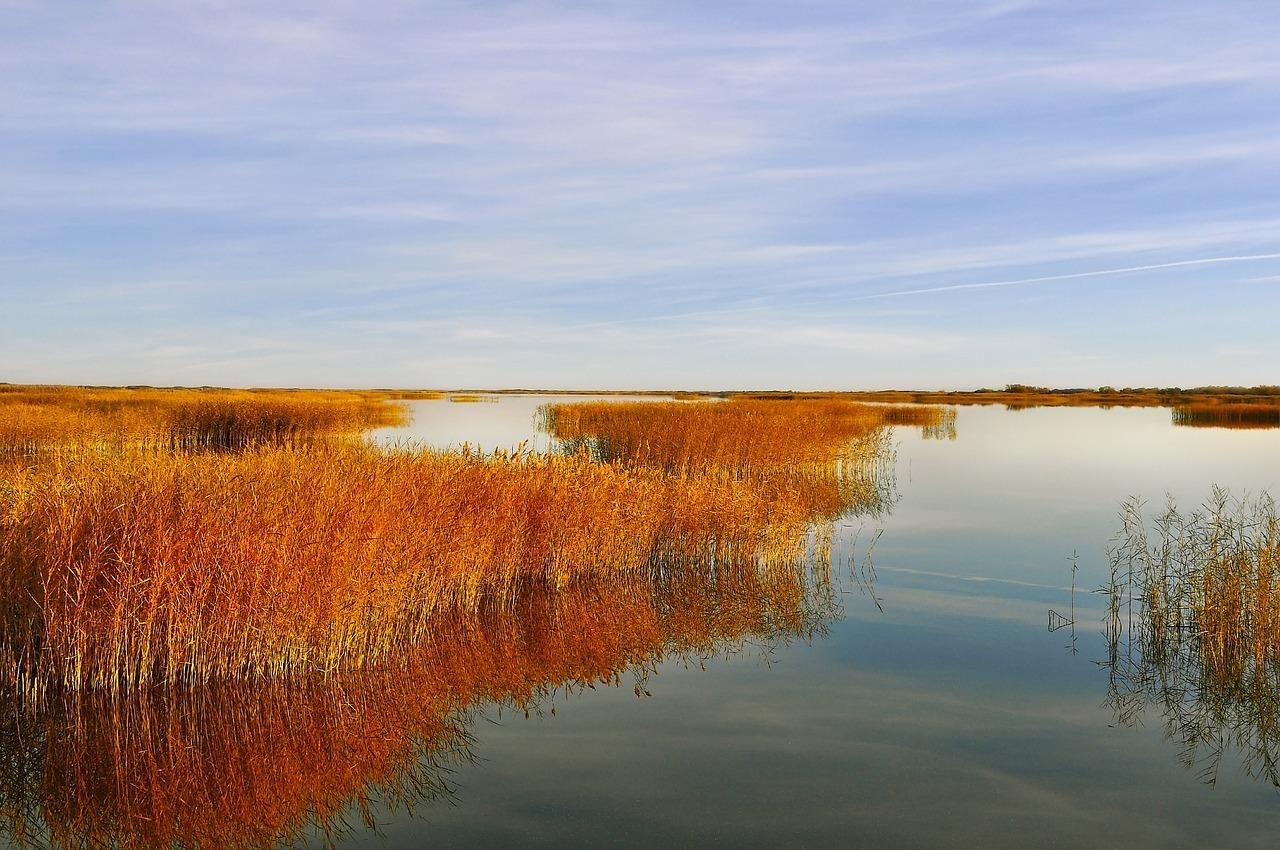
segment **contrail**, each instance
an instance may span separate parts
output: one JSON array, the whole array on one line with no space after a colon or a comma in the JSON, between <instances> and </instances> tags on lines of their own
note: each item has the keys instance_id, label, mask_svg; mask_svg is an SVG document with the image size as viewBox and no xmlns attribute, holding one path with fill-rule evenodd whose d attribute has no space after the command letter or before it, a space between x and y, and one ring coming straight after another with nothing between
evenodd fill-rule
<instances>
[{"instance_id":1,"label":"contrail","mask_svg":"<svg viewBox=\"0 0 1280 850\"><path fill-rule=\"evenodd\" d=\"M1174 262L1037 277L1000 281L962 284L894 291L856 296L852 300L863 300L977 289L1004 287L1088 278L1190 266L1264 260L1280 259L1280 253L1201 258Z\"/></svg>"}]
</instances>

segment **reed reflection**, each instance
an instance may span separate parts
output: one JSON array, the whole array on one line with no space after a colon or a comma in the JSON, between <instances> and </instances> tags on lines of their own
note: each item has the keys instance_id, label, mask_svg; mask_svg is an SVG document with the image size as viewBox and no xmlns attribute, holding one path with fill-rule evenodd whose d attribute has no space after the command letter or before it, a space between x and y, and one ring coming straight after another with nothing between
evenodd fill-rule
<instances>
[{"instance_id":1,"label":"reed reflection","mask_svg":"<svg viewBox=\"0 0 1280 850\"><path fill-rule=\"evenodd\" d=\"M1108 703L1120 723L1136 724L1150 708L1163 717L1166 737L1178 745L1182 763L1213 784L1226 753L1237 752L1248 775L1280 787L1280 530L1275 502L1265 494L1255 500L1236 504L1226 492L1217 490L1201 509L1185 515L1171 502L1149 527L1139 502L1127 502L1122 513L1122 528L1112 553L1107 626Z\"/></svg>"},{"instance_id":2,"label":"reed reflection","mask_svg":"<svg viewBox=\"0 0 1280 850\"><path fill-rule=\"evenodd\" d=\"M392 663L325 675L165 689L137 689L121 696L87 690L8 697L0 732L0 816L17 843L58 847L267 847L314 838L331 841L352 825L373 825L382 807L395 809L452 795L451 772L471 758L476 713L496 704L527 710L551 706L562 691L612 685L647 695L650 676L664 659L703 661L757 644L765 648L820 635L839 612L825 563L815 560L762 570L740 565L571 582L563 588L541 581L525 582L510 596L435 615L422 646Z\"/></svg>"}]
</instances>

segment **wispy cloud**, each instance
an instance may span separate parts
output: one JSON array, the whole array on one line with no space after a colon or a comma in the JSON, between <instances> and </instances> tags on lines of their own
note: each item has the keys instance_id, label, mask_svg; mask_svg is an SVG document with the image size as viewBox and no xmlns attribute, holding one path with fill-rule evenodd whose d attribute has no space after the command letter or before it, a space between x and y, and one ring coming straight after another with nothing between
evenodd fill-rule
<instances>
[{"instance_id":1,"label":"wispy cloud","mask_svg":"<svg viewBox=\"0 0 1280 850\"><path fill-rule=\"evenodd\" d=\"M932 287L881 292L858 296L859 301L873 299L1019 286L1067 281L1196 266L1271 260L1280 260L1280 252L1254 255L1211 257L1144 265L1008 280L969 283Z\"/></svg>"},{"instance_id":2,"label":"wispy cloud","mask_svg":"<svg viewBox=\"0 0 1280 850\"><path fill-rule=\"evenodd\" d=\"M868 383L978 383L1076 364L1075 383L1096 374L1080 360L1041 358L1036 349L1085 345L1104 365L1110 353L1181 384L1185 341L1243 335L1247 348L1280 353L1262 317L1280 309L1274 287L1237 285L1244 258L1275 259L1280 155L1272 106L1280 72L1272 38L1280 11L1245 2L1079 5L1063 1L905 4L649 4L333 2L286 8L234 0L196 7L145 0L125 15L39 2L6 2L0 55L0 284L7 319L0 335L2 368L39 381L159 375L226 383L272 380L502 384L525 368L535 383L736 383L845 381L855 367ZM1141 305L1109 305L1129 320L1125 333L1089 328L1083 319L1105 278L1132 274L1134 288L1152 291L1193 271L1198 289L1168 307L1186 327L1179 348L1151 334L1142 353L1129 348ZM1058 281L1082 285L1037 289L1053 306L1036 314L993 292ZM1240 293L1244 318L1228 322L1218 293ZM972 290L972 310L949 299L892 297ZM244 349L219 359L196 349L220 344ZM1234 363L1213 381L1252 380ZM432 368L461 370L448 381L422 374ZM1016 323L1026 336L991 332Z\"/></svg>"}]
</instances>

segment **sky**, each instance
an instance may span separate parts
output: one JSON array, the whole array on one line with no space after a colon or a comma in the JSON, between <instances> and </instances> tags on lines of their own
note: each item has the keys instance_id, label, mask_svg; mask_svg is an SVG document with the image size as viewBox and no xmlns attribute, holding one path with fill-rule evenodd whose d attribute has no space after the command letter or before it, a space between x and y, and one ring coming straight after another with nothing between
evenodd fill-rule
<instances>
[{"instance_id":1,"label":"sky","mask_svg":"<svg viewBox=\"0 0 1280 850\"><path fill-rule=\"evenodd\" d=\"M396 2L101 2L0 0L0 381L114 384L494 388L972 388L1018 382L1058 386L1280 384L1280 4L1265 2L937 0L910 2Z\"/></svg>"}]
</instances>

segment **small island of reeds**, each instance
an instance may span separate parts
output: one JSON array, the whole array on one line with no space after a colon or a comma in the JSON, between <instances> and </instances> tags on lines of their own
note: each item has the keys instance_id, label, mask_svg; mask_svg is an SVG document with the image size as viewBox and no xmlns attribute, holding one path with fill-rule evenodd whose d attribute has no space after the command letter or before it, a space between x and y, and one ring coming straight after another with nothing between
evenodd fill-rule
<instances>
[{"instance_id":1,"label":"small island of reeds","mask_svg":"<svg viewBox=\"0 0 1280 850\"><path fill-rule=\"evenodd\" d=\"M1186 512L1170 501L1161 512L1148 519L1141 502L1132 499L1123 505L1121 528L1111 553L1111 577L1106 590L1109 605L1105 629L1108 642L1108 702L1122 724L1139 723L1149 707L1164 720L1166 736L1177 743L1182 761L1212 784L1226 753L1237 751L1248 774L1280 787L1280 516L1269 494L1239 501L1220 488L1199 508Z\"/></svg>"}]
</instances>

